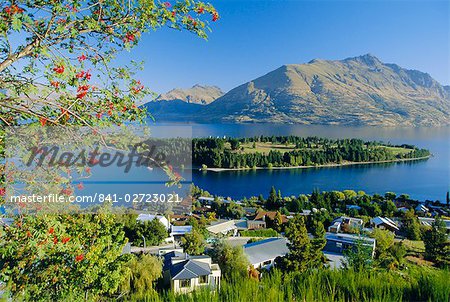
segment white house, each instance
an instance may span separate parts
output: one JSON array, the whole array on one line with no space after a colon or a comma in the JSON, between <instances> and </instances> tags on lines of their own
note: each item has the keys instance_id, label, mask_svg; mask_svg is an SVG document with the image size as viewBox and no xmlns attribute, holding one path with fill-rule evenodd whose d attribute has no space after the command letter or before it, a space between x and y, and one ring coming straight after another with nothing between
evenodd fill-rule
<instances>
[{"instance_id":1,"label":"white house","mask_svg":"<svg viewBox=\"0 0 450 302\"><path fill-rule=\"evenodd\" d=\"M207 227L206 229L211 233L215 235L220 235L218 234L224 235L228 235L226 234L232 233L233 237L237 235L237 228L236 224L234 220L228 220L224 221L221 221L212 225Z\"/></svg>"},{"instance_id":2,"label":"white house","mask_svg":"<svg viewBox=\"0 0 450 302\"><path fill-rule=\"evenodd\" d=\"M330 232L337 233L341 232L343 228L347 227L351 229L361 229L363 225L363 220L358 218L349 217L345 217L343 216L334 220L327 230Z\"/></svg>"},{"instance_id":3,"label":"white house","mask_svg":"<svg viewBox=\"0 0 450 302\"><path fill-rule=\"evenodd\" d=\"M142 213L138 215L137 220L142 222L149 221L156 219L162 223L166 228L168 230L169 230L171 225L169 221L166 217L161 215L145 214Z\"/></svg>"},{"instance_id":4,"label":"white house","mask_svg":"<svg viewBox=\"0 0 450 302\"><path fill-rule=\"evenodd\" d=\"M244 252L248 259L251 265L255 268L261 268L270 269L274 264L274 260L278 257L284 256L288 253L287 240L284 238L269 238L267 239L247 244L243 246Z\"/></svg>"},{"instance_id":5,"label":"white house","mask_svg":"<svg viewBox=\"0 0 450 302\"><path fill-rule=\"evenodd\" d=\"M217 289L220 287L221 273L220 267L212 262L210 257L205 255L197 256L192 256L185 253L181 253L177 251L173 251L164 255L163 277L166 284L176 293L187 293L202 287L209 287L213 289Z\"/></svg>"}]
</instances>

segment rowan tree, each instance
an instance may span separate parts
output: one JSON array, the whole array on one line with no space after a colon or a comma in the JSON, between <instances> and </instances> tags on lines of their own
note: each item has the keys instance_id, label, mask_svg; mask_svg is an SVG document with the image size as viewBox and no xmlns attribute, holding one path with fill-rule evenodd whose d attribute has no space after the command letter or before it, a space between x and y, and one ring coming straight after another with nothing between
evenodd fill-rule
<instances>
[{"instance_id":1,"label":"rowan tree","mask_svg":"<svg viewBox=\"0 0 450 302\"><path fill-rule=\"evenodd\" d=\"M115 61L116 56L120 51L129 50L138 45L144 34L165 27L181 30L186 30L206 39L210 21L218 21L219 15L212 5L193 0L166 2L157 2L153 0L90 0L86 1L42 0L12 0L1 2L0 17L0 113L0 156L4 157L4 127L34 123L42 126L55 125L80 125L91 128L121 124L126 121L142 121L148 114L138 106L152 92L135 77L135 72L143 67L143 62L131 61L127 64L121 64ZM0 169L4 182L3 167ZM0 193L5 194L3 188Z\"/></svg>"},{"instance_id":2,"label":"rowan tree","mask_svg":"<svg viewBox=\"0 0 450 302\"><path fill-rule=\"evenodd\" d=\"M0 117L1 125L14 125L20 122L39 122L43 125L66 124L96 125L108 123L121 123L126 120L138 120L145 117L144 112L135 105L150 92L138 79L133 78L133 70L141 65L133 61L128 65L118 65L114 60L117 53L123 50L129 50L138 44L143 34L165 26L176 29L185 29L206 39L207 23L206 19L214 21L218 19L218 15L213 6L198 1L158 2L151 0L130 1L112 0L92 1L14 0L2 2L0 30L0 83L2 87Z\"/></svg>"},{"instance_id":3,"label":"rowan tree","mask_svg":"<svg viewBox=\"0 0 450 302\"><path fill-rule=\"evenodd\" d=\"M143 67L142 62L131 61L127 64L119 64L115 59L119 52L129 50L138 45L144 34L165 27L192 32L202 38L207 38L208 22L218 20L219 16L212 5L192 0L161 2L150 0L98 0L91 1L37 0L0 0L0 158L4 159L4 145L5 128L9 126L28 125L48 128L55 125L70 126L82 126L94 131L99 127L117 125L130 121L142 121L148 114L138 106L152 92L135 77L135 72ZM111 295L116 293L123 278L123 264L126 260L121 254L126 241L122 228L110 213L100 211L95 214L79 214L28 215L20 211L11 225L0 225L0 278L14 298L38 300L61 300L69 294L86 296ZM71 196L74 189L64 177L50 175L56 183L66 183L68 187L63 187L64 193ZM0 165L0 205L3 200L5 179L4 166ZM16 180L32 183L37 179L20 178ZM166 171L171 177L176 175L169 166ZM89 170L78 171L89 175ZM69 136L66 141L74 141Z\"/></svg>"},{"instance_id":4,"label":"rowan tree","mask_svg":"<svg viewBox=\"0 0 450 302\"><path fill-rule=\"evenodd\" d=\"M0 227L0 269L0 278L7 285L7 289L15 300L61 300L69 295L73 294L88 298L92 298L101 295L111 295L115 293L122 280L122 266L127 260L127 256L122 254L123 247L127 241L121 224L116 223L115 218L107 207L102 207L96 214L48 215L18 215L12 224Z\"/></svg>"}]
</instances>

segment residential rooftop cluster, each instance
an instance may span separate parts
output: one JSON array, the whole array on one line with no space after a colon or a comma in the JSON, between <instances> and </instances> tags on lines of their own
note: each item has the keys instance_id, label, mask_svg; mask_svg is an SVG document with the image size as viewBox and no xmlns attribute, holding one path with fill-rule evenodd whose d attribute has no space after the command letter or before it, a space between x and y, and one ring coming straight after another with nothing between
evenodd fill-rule
<instances>
[{"instance_id":1,"label":"residential rooftop cluster","mask_svg":"<svg viewBox=\"0 0 450 302\"><path fill-rule=\"evenodd\" d=\"M346 254L362 245L373 260L377 257L377 240L374 234L375 230L387 231L397 243L409 239L419 240L414 233L414 229L429 228L435 220L435 216L444 222L447 234L450 230L450 219L446 217L449 208L444 205L430 202L422 203L411 200L405 195L397 196L392 193L387 193L383 196L377 195L370 196L362 192L347 191L341 192L315 192L310 195L301 195L297 197L281 197L281 193L272 189L267 200L261 196L237 201L212 196L194 186L193 203L191 211L184 213L139 213L136 219L139 223L158 221L163 227L164 232L159 244L153 246L133 243L130 252L143 252L153 254L163 258L165 284L175 292L184 293L203 286L208 286L214 289L219 287L222 271L219 264L213 262L211 257L216 251L219 242L241 249L250 271L256 271L260 275L276 266L290 251L290 242L284 231L292 219L300 216L305 222L310 240L314 240L315 234L314 223L319 222L325 226L324 243L322 249L325 265L333 269L341 269L347 265ZM191 256L190 251L195 251Z\"/></svg>"}]
</instances>

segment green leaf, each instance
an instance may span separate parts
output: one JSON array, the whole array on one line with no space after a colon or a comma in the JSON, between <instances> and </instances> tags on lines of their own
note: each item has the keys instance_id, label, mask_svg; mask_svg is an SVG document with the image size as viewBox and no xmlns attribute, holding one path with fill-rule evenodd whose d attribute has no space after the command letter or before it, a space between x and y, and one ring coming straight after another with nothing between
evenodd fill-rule
<instances>
[{"instance_id":1,"label":"green leaf","mask_svg":"<svg viewBox=\"0 0 450 302\"><path fill-rule=\"evenodd\" d=\"M22 21L20 20L18 16L14 16L12 19L12 26L13 30L20 31L22 26Z\"/></svg>"}]
</instances>

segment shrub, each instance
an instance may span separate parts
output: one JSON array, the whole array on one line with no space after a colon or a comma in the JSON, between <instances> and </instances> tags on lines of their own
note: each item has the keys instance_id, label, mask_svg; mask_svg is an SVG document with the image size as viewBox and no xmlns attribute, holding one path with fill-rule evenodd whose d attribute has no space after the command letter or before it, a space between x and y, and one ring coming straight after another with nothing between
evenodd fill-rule
<instances>
[{"instance_id":1,"label":"shrub","mask_svg":"<svg viewBox=\"0 0 450 302\"><path fill-rule=\"evenodd\" d=\"M274 230L270 228L266 229L252 230L244 230L240 231L241 236L248 237L277 237L278 235L278 233Z\"/></svg>"}]
</instances>

